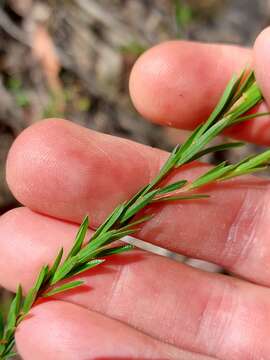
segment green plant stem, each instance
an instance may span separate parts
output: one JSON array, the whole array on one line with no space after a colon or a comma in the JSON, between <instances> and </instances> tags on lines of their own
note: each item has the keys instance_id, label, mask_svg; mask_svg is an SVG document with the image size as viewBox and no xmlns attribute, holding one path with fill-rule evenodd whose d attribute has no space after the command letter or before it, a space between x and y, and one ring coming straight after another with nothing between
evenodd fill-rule
<instances>
[{"instance_id":1,"label":"green plant stem","mask_svg":"<svg viewBox=\"0 0 270 360\"><path fill-rule=\"evenodd\" d=\"M118 206L99 227L85 244L85 239L89 223L88 216L82 222L71 250L64 258L64 250L60 249L52 266L44 265L41 269L34 285L23 298L20 284L12 302L6 322L0 319L0 359L7 359L14 355L13 349L15 342L14 338L16 329L25 318L38 299L44 297L48 297L81 286L83 281L69 279L103 263L108 256L125 252L132 249L132 245L112 246L114 242L128 235L135 234L139 229L138 225L149 220L153 215L141 217L135 216L142 210L150 204L163 201L178 201L195 200L208 197L205 193L198 194L193 191L208 184L259 171L268 166L270 159L270 149L259 155L251 156L235 164L231 165L224 162L211 169L191 182L184 179L165 186L160 185L173 170L198 159L208 153L224 150L244 145L243 143L235 142L207 147L209 143L225 129L237 123L250 119L251 115L245 113L262 101L263 97L252 72L247 73L243 72L239 77L234 76L226 88L219 102L207 121L197 127L184 144L176 146L156 177L129 200Z\"/></svg>"}]
</instances>

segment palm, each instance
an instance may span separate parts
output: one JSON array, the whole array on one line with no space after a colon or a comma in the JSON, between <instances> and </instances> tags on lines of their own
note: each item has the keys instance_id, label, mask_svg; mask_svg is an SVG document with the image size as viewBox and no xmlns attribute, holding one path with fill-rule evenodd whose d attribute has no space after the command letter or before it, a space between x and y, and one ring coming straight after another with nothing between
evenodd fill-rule
<instances>
[{"instance_id":1,"label":"palm","mask_svg":"<svg viewBox=\"0 0 270 360\"><path fill-rule=\"evenodd\" d=\"M17 345L24 359L185 359L266 359L270 357L270 346L266 339L269 331L269 281L268 211L267 207L268 183L254 178L245 183L238 180L229 185L215 186L208 190L213 194L210 201L170 204L156 209L156 216L142 227L139 238L181 253L211 261L221 265L245 280L202 272L167 259L139 251L113 257L106 266L101 266L84 275L86 286L37 305L28 320L23 322L16 334ZM164 152L127 141L96 133L62 120L49 120L27 129L17 140L10 151L7 167L7 180L14 194L26 207L16 209L3 216L0 221L1 242L0 279L3 285L13 290L19 281L26 288L31 285L40 266L51 261L62 245L68 250L78 227L71 222L79 222L86 213L90 214L91 224L95 228L115 205L128 198L155 175L168 155ZM241 68L249 60L250 52L236 48L199 45L173 42L155 48L144 55L135 67L131 77L131 94L135 104L142 114L154 121L162 123L164 118L177 127L193 127L199 113L203 117L211 110L231 73ZM270 139L264 130L268 126L267 119L237 130L237 137L269 145ZM174 174L175 178L192 177L205 165L199 165ZM218 54L222 56L219 67L213 67Z\"/></svg>"}]
</instances>

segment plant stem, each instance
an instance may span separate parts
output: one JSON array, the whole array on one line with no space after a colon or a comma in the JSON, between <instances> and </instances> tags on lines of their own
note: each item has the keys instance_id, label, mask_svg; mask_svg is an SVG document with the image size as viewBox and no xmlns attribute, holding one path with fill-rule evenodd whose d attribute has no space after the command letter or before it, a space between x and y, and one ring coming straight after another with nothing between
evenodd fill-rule
<instances>
[{"instance_id":1,"label":"plant stem","mask_svg":"<svg viewBox=\"0 0 270 360\"><path fill-rule=\"evenodd\" d=\"M244 114L264 99L255 80L253 72L243 73L239 77L234 76L226 88L219 102L207 121L197 127L183 145L176 146L161 169L158 175L146 186L139 191L128 201L118 206L99 227L87 243L83 245L89 224L88 217L84 219L79 229L72 248L65 258L63 258L63 248L59 251L52 266L44 265L41 269L35 283L23 299L21 288L20 284L10 307L6 323L0 319L0 359L7 359L13 356L14 338L16 329L26 316L39 298L46 297L81 286L82 281L70 281L71 278L103 263L108 256L125 252L132 249L132 245L112 246L114 242L128 235L134 234L139 230L138 225L149 220L152 215L134 219L137 214L150 204L163 201L175 201L194 200L207 197L207 194L198 194L191 191L216 181L223 181L227 179L259 171L268 166L270 159L270 150L258 155L247 158L234 165L230 165L225 162L216 166L191 182L184 179L162 187L160 183L167 178L171 171L198 159L206 154L242 146L243 143L233 142L210 147L206 146L225 129L237 123L248 120L252 117ZM253 117L269 114L254 114Z\"/></svg>"}]
</instances>

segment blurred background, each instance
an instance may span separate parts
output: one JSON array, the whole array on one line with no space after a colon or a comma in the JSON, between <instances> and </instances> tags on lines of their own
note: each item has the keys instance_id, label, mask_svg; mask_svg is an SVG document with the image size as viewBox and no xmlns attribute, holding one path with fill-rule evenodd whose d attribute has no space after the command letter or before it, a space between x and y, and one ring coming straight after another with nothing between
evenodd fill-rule
<instances>
[{"instance_id":1,"label":"blurred background","mask_svg":"<svg viewBox=\"0 0 270 360\"><path fill-rule=\"evenodd\" d=\"M147 144L169 150L186 135L183 132L159 127L146 122L136 113L130 101L128 91L128 80L130 71L138 56L148 48L158 43L172 38L251 45L259 31L270 24L270 0L123 0L0 0L0 214L18 205L5 184L4 173L6 155L14 139L24 128L45 117L63 117L95 130L128 138ZM10 295L2 290L0 305L5 310ZM233 153L218 154L225 158L237 156ZM210 158L214 163L217 158Z\"/></svg>"}]
</instances>

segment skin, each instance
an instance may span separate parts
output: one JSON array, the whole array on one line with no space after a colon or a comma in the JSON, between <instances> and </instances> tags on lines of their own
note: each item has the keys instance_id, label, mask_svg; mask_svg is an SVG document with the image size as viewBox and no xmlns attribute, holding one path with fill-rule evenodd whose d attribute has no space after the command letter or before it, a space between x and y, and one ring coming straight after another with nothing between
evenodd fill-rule
<instances>
[{"instance_id":1,"label":"skin","mask_svg":"<svg viewBox=\"0 0 270 360\"><path fill-rule=\"evenodd\" d=\"M36 305L27 320L22 323L16 333L17 348L24 359L63 359L67 360L114 359L167 359L200 360L207 359L242 360L270 359L270 345L268 337L270 329L270 245L269 234L270 208L269 182L250 177L207 188L212 197L208 200L169 204L155 208L156 216L141 228L139 238L187 255L211 261L223 266L236 275L231 277L203 272L161 257L139 251L113 257L105 264L83 275L86 285L81 289L75 290ZM128 198L155 175L168 155L164 152L125 140L94 132L60 119L43 120L25 130L15 141L8 156L6 174L10 189L23 206L7 213L0 218L0 283L12 291L20 281L25 289L29 288L42 264L52 262L60 246L64 246L66 251L70 248L79 223L85 214L89 213L92 228L96 227L118 203ZM190 130L210 113L232 73L239 71L248 64L252 65L267 102L260 107L267 108L270 103L270 28L259 34L253 49L219 45L209 45L176 41L161 44L146 52L136 63L130 76L130 91L135 107L146 119L160 124ZM270 146L269 118L262 118L234 128L230 136ZM184 177L191 178L204 171L207 165L198 163L171 175L171 180Z\"/></svg>"}]
</instances>

